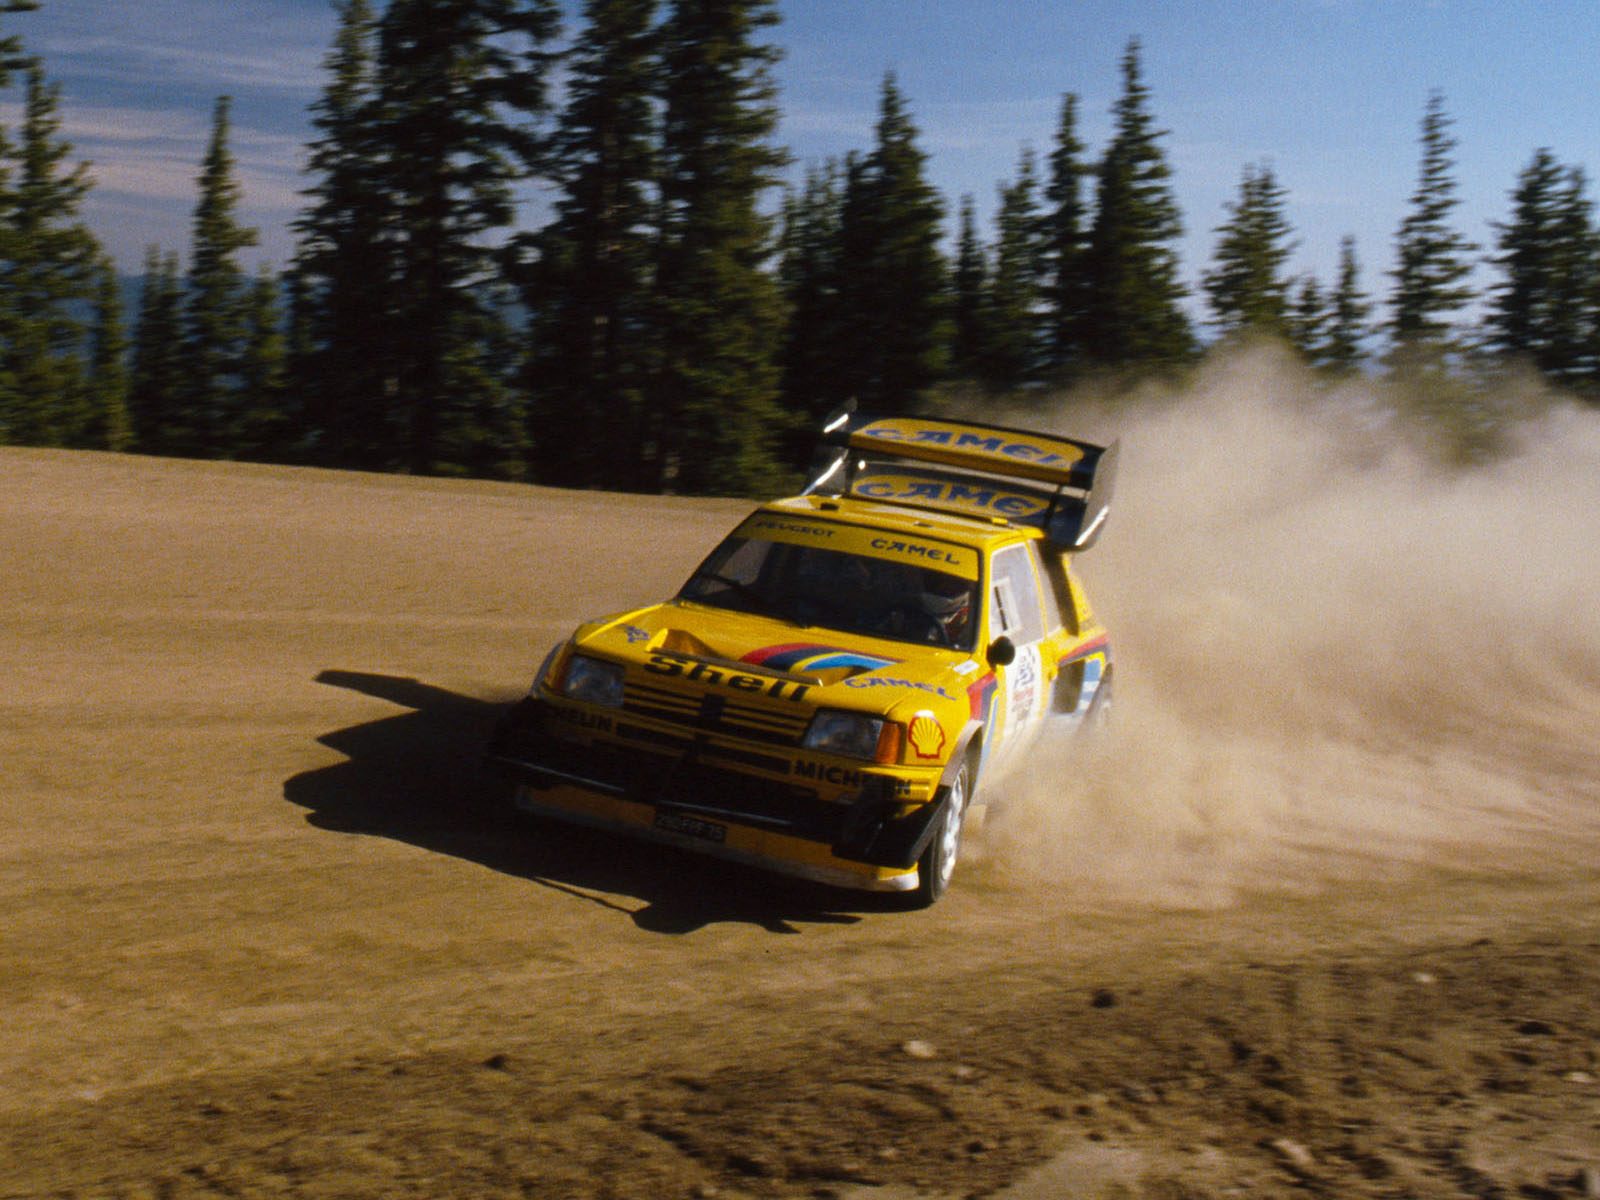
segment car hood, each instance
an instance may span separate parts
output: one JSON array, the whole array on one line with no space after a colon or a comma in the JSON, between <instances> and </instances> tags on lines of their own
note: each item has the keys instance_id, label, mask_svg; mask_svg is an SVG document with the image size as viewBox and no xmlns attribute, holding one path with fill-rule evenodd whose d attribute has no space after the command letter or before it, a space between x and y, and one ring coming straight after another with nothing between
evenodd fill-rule
<instances>
[{"instance_id":1,"label":"car hood","mask_svg":"<svg viewBox=\"0 0 1600 1200\"><path fill-rule=\"evenodd\" d=\"M648 670L675 658L708 662L730 669L782 675L804 685L808 702L895 715L931 708L968 708L970 688L979 685L990 672L968 652L825 629L682 601L673 601L583 626L575 638L582 647Z\"/></svg>"}]
</instances>

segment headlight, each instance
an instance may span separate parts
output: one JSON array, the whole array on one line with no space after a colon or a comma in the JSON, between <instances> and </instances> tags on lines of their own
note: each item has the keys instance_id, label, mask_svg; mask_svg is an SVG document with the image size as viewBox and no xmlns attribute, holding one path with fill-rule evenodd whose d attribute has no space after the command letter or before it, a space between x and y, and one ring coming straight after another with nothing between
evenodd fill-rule
<instances>
[{"instance_id":1,"label":"headlight","mask_svg":"<svg viewBox=\"0 0 1600 1200\"><path fill-rule=\"evenodd\" d=\"M621 665L596 659L580 654L574 654L567 661L558 690L569 699L607 707L620 707L623 700L623 669Z\"/></svg>"},{"instance_id":2,"label":"headlight","mask_svg":"<svg viewBox=\"0 0 1600 1200\"><path fill-rule=\"evenodd\" d=\"M808 749L868 761L895 762L899 755L899 726L878 717L837 710L820 710L815 715L801 744Z\"/></svg>"}]
</instances>

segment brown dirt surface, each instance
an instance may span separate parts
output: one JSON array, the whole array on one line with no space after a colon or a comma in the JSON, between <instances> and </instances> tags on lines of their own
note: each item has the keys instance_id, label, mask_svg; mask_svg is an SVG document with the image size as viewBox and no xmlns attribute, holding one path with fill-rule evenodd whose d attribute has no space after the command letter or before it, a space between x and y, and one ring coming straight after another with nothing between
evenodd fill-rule
<instances>
[{"instance_id":1,"label":"brown dirt surface","mask_svg":"<svg viewBox=\"0 0 1600 1200\"><path fill-rule=\"evenodd\" d=\"M1200 628L1210 659L1176 632L1204 589L1158 609L1162 562L1193 578L1216 522L1182 542L1137 491L1091 585L1118 636L1120 741L1074 776L1070 755L976 837L948 898L924 913L576 830L504 821L475 760L494 718L576 620L667 595L746 504L4 449L0 470L0 1197L863 1197L1600 1196L1600 953L1593 668L1524 680L1497 657L1522 626L1498 607L1471 640L1472 681L1443 687L1412 631L1395 634L1402 669L1358 674L1355 710L1330 702L1333 647L1256 611ZM1257 704L1234 714L1233 684L1191 700L1195 669L1239 681L1234 629L1271 651ZM1248 496L1228 518L1230 535L1283 506ZM1040 850L1045 838L1073 839L1078 855Z\"/></svg>"}]
</instances>

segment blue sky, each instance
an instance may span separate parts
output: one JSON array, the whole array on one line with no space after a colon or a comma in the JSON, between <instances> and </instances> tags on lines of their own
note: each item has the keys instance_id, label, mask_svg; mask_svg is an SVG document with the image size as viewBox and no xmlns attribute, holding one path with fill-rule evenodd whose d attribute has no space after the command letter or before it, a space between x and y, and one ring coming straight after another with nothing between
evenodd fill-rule
<instances>
[{"instance_id":1,"label":"blue sky","mask_svg":"<svg viewBox=\"0 0 1600 1200\"><path fill-rule=\"evenodd\" d=\"M1332 281L1340 236L1354 234L1367 292L1386 296L1394 235L1416 181L1418 124L1430 89L1442 90L1457 140L1458 228L1489 250L1518 171L1545 145L1563 162L1600 171L1600 2L1591 0L899 0L779 0L784 22L770 34L786 55L777 72L784 115L780 138L801 166L869 145L882 75L894 70L930 157L930 175L953 209L970 192L986 222L1024 144L1048 153L1063 92L1080 96L1080 135L1096 154L1111 134L1110 109L1120 90L1119 59L1130 36L1142 40L1144 72L1188 232L1180 248L1187 279L1198 281L1245 164L1270 162L1287 194L1287 214L1300 242L1293 267ZM290 248L286 225L298 207L307 106L322 87L321 63L336 25L332 0L45 0L41 11L4 18L62 86L65 133L98 178L87 218L126 271L135 270L147 243L184 251L212 102L223 92L234 96L233 146L245 190L244 218L262 231L261 247L245 258L280 263ZM15 124L15 94L0 115Z\"/></svg>"}]
</instances>

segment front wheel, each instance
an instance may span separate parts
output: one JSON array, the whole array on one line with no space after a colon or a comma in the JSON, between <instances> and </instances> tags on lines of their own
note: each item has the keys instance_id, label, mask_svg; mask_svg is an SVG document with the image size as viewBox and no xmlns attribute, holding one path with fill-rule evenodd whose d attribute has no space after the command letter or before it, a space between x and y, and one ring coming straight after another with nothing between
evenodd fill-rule
<instances>
[{"instance_id":1,"label":"front wheel","mask_svg":"<svg viewBox=\"0 0 1600 1200\"><path fill-rule=\"evenodd\" d=\"M951 784L944 811L936 823L932 839L918 862L918 885L910 897L916 907L928 907L942 897L947 890L957 862L963 826L971 792L971 767L969 762L963 762Z\"/></svg>"}]
</instances>

